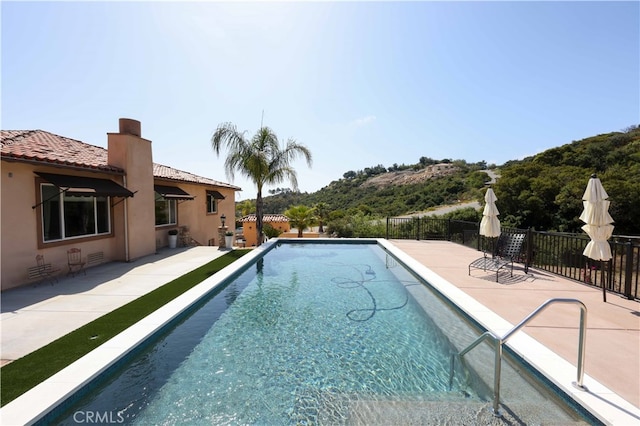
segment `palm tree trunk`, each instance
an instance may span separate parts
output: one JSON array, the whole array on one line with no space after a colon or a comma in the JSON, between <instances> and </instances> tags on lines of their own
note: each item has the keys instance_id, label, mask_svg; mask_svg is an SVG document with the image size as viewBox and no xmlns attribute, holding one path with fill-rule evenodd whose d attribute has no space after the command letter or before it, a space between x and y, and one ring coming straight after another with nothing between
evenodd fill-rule
<instances>
[{"instance_id":1,"label":"palm tree trunk","mask_svg":"<svg viewBox=\"0 0 640 426\"><path fill-rule=\"evenodd\" d=\"M259 246L262 244L263 218L263 205L262 192L260 187L258 190L256 200L256 225L257 241L256 245Z\"/></svg>"}]
</instances>

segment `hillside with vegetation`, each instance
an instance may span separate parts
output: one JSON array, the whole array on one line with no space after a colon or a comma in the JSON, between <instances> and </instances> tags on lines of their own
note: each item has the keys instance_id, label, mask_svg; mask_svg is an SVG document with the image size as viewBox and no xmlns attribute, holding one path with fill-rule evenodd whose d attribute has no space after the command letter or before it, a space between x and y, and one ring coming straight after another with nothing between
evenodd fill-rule
<instances>
[{"instance_id":1,"label":"hillside with vegetation","mask_svg":"<svg viewBox=\"0 0 640 426\"><path fill-rule=\"evenodd\" d=\"M637 218L640 211L640 126L632 126L622 131L598 135L570 143L521 160L513 160L499 166L448 159L436 160L424 156L412 165L373 166L362 170L345 172L343 178L330 183L315 193L299 193L286 188L271 190L264 200L264 213L281 213L295 205L315 206L321 204L325 213L324 222L330 230L343 230L353 222L426 211L437 206L468 201L482 201L485 187L490 178L485 169L493 169L500 177L493 186L497 196L502 223L506 226L550 231L579 232L583 224L578 218L583 208L581 198L589 178L594 172L601 180L611 200L610 212L615 221L615 235L640 235L640 222ZM467 220L480 220L482 212L472 209L450 214L455 218Z\"/></svg>"},{"instance_id":2,"label":"hillside with vegetation","mask_svg":"<svg viewBox=\"0 0 640 426\"><path fill-rule=\"evenodd\" d=\"M640 126L631 126L623 131L594 136L551 149L520 161L510 161L500 168L501 177L493 187L498 198L502 221L508 225L524 228L529 227L546 231L579 232L582 225L579 216L583 209L582 199L589 177L594 173L600 179L609 196L610 205L609 212L614 219L615 235L640 235L640 157Z\"/></svg>"},{"instance_id":3,"label":"hillside with vegetation","mask_svg":"<svg viewBox=\"0 0 640 426\"><path fill-rule=\"evenodd\" d=\"M482 189L490 177L481 170L487 167L484 163L469 164L462 160L453 161L446 159L438 161L423 157L419 162L411 166L397 165L387 168L382 165L373 166L362 170L345 172L342 179L335 181L313 193L299 193L287 189L273 191L277 193L265 198L265 211L280 213L295 204L314 205L318 203L325 203L330 211L350 211L357 210L370 215L393 216L422 211L444 204L456 203L462 200L475 200L482 195ZM424 172L438 166L442 171Z\"/></svg>"}]
</instances>

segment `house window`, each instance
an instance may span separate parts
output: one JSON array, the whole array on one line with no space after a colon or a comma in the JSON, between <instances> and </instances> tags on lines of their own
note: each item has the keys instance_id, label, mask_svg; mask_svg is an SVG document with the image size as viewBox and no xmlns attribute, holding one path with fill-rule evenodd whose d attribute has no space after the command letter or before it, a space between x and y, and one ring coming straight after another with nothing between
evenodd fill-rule
<instances>
[{"instance_id":1,"label":"house window","mask_svg":"<svg viewBox=\"0 0 640 426\"><path fill-rule=\"evenodd\" d=\"M157 226L177 224L177 216L176 199L166 199L156 192L155 211L155 225Z\"/></svg>"},{"instance_id":2,"label":"house window","mask_svg":"<svg viewBox=\"0 0 640 426\"><path fill-rule=\"evenodd\" d=\"M207 213L216 213L217 211L217 200L214 195L210 192L207 192L206 200L207 208Z\"/></svg>"},{"instance_id":3,"label":"house window","mask_svg":"<svg viewBox=\"0 0 640 426\"><path fill-rule=\"evenodd\" d=\"M60 191L56 186L49 184L41 184L42 216L43 241L48 242L86 236L110 234L110 217L109 198L105 196L72 196Z\"/></svg>"}]
</instances>

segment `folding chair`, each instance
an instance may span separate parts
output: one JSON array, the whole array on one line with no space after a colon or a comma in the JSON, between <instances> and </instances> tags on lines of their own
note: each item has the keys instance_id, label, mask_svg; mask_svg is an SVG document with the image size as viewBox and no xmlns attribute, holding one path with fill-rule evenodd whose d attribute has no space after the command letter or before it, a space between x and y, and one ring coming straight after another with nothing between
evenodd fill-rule
<instances>
[{"instance_id":1,"label":"folding chair","mask_svg":"<svg viewBox=\"0 0 640 426\"><path fill-rule=\"evenodd\" d=\"M85 263L86 262L82 261L81 249L76 248L72 248L67 251L68 259L68 264L69 270L68 274L73 276L81 271L82 271L85 276L86 272L84 268Z\"/></svg>"}]
</instances>

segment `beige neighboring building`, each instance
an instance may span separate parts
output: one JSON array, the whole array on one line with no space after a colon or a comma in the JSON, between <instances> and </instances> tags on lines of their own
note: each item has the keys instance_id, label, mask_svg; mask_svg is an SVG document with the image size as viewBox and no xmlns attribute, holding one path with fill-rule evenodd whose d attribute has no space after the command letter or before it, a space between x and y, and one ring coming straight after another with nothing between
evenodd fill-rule
<instances>
[{"instance_id":1,"label":"beige neighboring building","mask_svg":"<svg viewBox=\"0 0 640 426\"><path fill-rule=\"evenodd\" d=\"M243 234L246 247L257 246L256 216L254 213L241 218L238 222L241 222L243 227ZM285 216L281 214L265 214L263 217L263 224L269 224L275 229L279 230L283 233L289 232L290 228L289 219Z\"/></svg>"},{"instance_id":2,"label":"beige neighboring building","mask_svg":"<svg viewBox=\"0 0 640 426\"><path fill-rule=\"evenodd\" d=\"M120 118L118 133L107 133L107 149L40 130L2 130L0 136L1 158L1 291L29 283L28 269L36 265L36 255L43 255L46 262L67 273L67 249L80 248L86 265L106 261L128 261L155 253L157 248L168 245L168 230L180 230L183 244L219 245L220 216L235 217L235 193L239 187L165 166L153 163L151 141L142 138L140 121Z\"/></svg>"}]
</instances>

